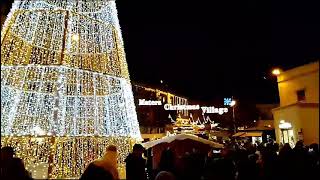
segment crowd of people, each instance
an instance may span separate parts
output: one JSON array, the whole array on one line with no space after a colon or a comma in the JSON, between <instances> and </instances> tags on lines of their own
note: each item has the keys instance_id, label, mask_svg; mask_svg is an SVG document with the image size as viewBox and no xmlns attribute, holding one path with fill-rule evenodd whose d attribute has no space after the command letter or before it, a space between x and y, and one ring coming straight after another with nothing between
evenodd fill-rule
<instances>
[{"instance_id":1,"label":"crowd of people","mask_svg":"<svg viewBox=\"0 0 320 180\"><path fill-rule=\"evenodd\" d=\"M127 180L254 180L259 179L263 180L272 179L310 179L319 177L319 144L313 144L305 147L302 141L298 141L293 149L288 143L280 146L272 141L272 142L255 144L250 143L226 142L223 149L211 149L207 154L203 154L195 149L182 155L175 154L174 149L166 149L162 152L160 160L155 169L147 165L147 161L143 156L145 150L141 144L135 144L132 151L125 160L126 164L126 176ZM106 150L105 155L89 164L80 179L84 180L93 179L118 180L119 176L117 168L117 146L109 145ZM30 174L26 171L22 160L14 156L13 148L4 146L1 150L1 179L32 179Z\"/></svg>"},{"instance_id":2,"label":"crowd of people","mask_svg":"<svg viewBox=\"0 0 320 180\"><path fill-rule=\"evenodd\" d=\"M23 162L21 158L15 157L15 153L13 148L8 146L6 147L2 147L1 150L1 156L0 171L1 177L0 179L17 180L28 180L32 179L31 176L31 174L26 170Z\"/></svg>"},{"instance_id":3,"label":"crowd of people","mask_svg":"<svg viewBox=\"0 0 320 180\"><path fill-rule=\"evenodd\" d=\"M195 149L182 155L176 155L173 149L167 149L163 151L159 162L157 168L147 171L149 179L154 180L255 180L259 179L263 180L306 179L311 179L319 177L319 144L313 144L309 146L304 146L302 141L298 141L293 149L288 143L280 146L272 141L266 143L253 144L250 142L245 143L239 142L229 142L225 143L225 147L221 150L215 149L210 150L207 154L202 154ZM141 152L138 159L131 159L130 165L127 165L127 172L136 172L127 174L127 179L136 179L147 180L146 176L142 169L147 169L141 162L142 154ZM138 172L142 174L137 175Z\"/></svg>"}]
</instances>

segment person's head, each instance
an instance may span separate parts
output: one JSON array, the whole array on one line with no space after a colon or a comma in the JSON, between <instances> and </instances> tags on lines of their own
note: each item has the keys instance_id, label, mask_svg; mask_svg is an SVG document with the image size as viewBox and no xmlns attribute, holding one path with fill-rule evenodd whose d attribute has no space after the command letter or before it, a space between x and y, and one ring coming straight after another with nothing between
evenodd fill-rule
<instances>
[{"instance_id":1,"label":"person's head","mask_svg":"<svg viewBox=\"0 0 320 180\"><path fill-rule=\"evenodd\" d=\"M143 153L145 149L144 148L141 144L135 144L133 147L133 154L140 155L140 157Z\"/></svg>"},{"instance_id":2,"label":"person's head","mask_svg":"<svg viewBox=\"0 0 320 180\"><path fill-rule=\"evenodd\" d=\"M105 155L100 159L94 162L95 164L96 165L102 167L106 170L110 172L114 178L114 179L118 179L117 161L118 154L117 151L117 147L113 145L110 145L106 147Z\"/></svg>"},{"instance_id":3,"label":"person's head","mask_svg":"<svg viewBox=\"0 0 320 180\"><path fill-rule=\"evenodd\" d=\"M278 143L274 143L273 148L274 146L274 150L275 152L279 151L279 144Z\"/></svg>"},{"instance_id":4,"label":"person's head","mask_svg":"<svg viewBox=\"0 0 320 180\"><path fill-rule=\"evenodd\" d=\"M263 152L264 147L263 143L260 143L259 145L258 143L257 150L261 152L262 150Z\"/></svg>"},{"instance_id":5,"label":"person's head","mask_svg":"<svg viewBox=\"0 0 320 180\"><path fill-rule=\"evenodd\" d=\"M309 148L313 150L313 151L318 153L319 151L319 145L316 143L312 143L314 144L311 144Z\"/></svg>"},{"instance_id":6,"label":"person's head","mask_svg":"<svg viewBox=\"0 0 320 180\"><path fill-rule=\"evenodd\" d=\"M107 146L105 154L103 158L104 159L111 162L116 164L117 162L117 158L118 154L117 151L117 147L113 145L108 145L110 146Z\"/></svg>"},{"instance_id":7,"label":"person's head","mask_svg":"<svg viewBox=\"0 0 320 180\"><path fill-rule=\"evenodd\" d=\"M1 150L1 159L9 159L14 157L15 153L14 154L14 149L12 147L6 146L7 147L2 147Z\"/></svg>"},{"instance_id":8,"label":"person's head","mask_svg":"<svg viewBox=\"0 0 320 180\"><path fill-rule=\"evenodd\" d=\"M284 155L289 153L293 150L292 149L289 143L285 143L282 148L281 148L279 153L280 155Z\"/></svg>"},{"instance_id":9,"label":"person's head","mask_svg":"<svg viewBox=\"0 0 320 180\"><path fill-rule=\"evenodd\" d=\"M292 149L289 143L285 143L283 146L283 149L290 149L291 150Z\"/></svg>"},{"instance_id":10,"label":"person's head","mask_svg":"<svg viewBox=\"0 0 320 180\"><path fill-rule=\"evenodd\" d=\"M267 142L273 144L274 142L275 141L271 138L270 138L266 141L269 141Z\"/></svg>"},{"instance_id":11,"label":"person's head","mask_svg":"<svg viewBox=\"0 0 320 180\"><path fill-rule=\"evenodd\" d=\"M295 150L296 149L302 150L304 147L303 140L302 142L301 140L297 142L295 146Z\"/></svg>"},{"instance_id":12,"label":"person's head","mask_svg":"<svg viewBox=\"0 0 320 180\"><path fill-rule=\"evenodd\" d=\"M274 143L267 143L266 145L266 149L269 151L273 151L273 147L274 149L273 144Z\"/></svg>"},{"instance_id":13,"label":"person's head","mask_svg":"<svg viewBox=\"0 0 320 180\"><path fill-rule=\"evenodd\" d=\"M165 171L160 171L162 172L159 172L155 178L155 180L175 180L175 178L173 174Z\"/></svg>"},{"instance_id":14,"label":"person's head","mask_svg":"<svg viewBox=\"0 0 320 180\"><path fill-rule=\"evenodd\" d=\"M225 158L228 157L229 157L230 154L230 150L227 148L223 148L221 151L221 156Z\"/></svg>"},{"instance_id":15,"label":"person's head","mask_svg":"<svg viewBox=\"0 0 320 180\"><path fill-rule=\"evenodd\" d=\"M117 153L117 147L114 145L109 145L108 147L107 145L106 152Z\"/></svg>"}]
</instances>

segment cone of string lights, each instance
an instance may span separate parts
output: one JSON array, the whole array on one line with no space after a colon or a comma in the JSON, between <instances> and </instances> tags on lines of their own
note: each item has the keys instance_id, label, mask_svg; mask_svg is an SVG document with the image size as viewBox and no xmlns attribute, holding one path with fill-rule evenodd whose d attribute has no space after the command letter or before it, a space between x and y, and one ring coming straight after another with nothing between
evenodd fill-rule
<instances>
[{"instance_id":1,"label":"cone of string lights","mask_svg":"<svg viewBox=\"0 0 320 180\"><path fill-rule=\"evenodd\" d=\"M125 55L122 37L117 14L115 0L15 0L1 32L1 146L13 146L17 156L23 159L28 170L32 172L32 176L38 178L75 178L80 177L87 165L93 160L102 156L108 144L117 144L119 155L119 168L123 167L125 158L133 144L141 139Z\"/></svg>"}]
</instances>

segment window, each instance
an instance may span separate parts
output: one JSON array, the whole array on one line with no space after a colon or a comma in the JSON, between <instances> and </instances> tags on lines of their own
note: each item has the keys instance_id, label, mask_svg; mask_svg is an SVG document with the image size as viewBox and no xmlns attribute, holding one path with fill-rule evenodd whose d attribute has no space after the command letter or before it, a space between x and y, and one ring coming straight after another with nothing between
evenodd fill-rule
<instances>
[{"instance_id":1,"label":"window","mask_svg":"<svg viewBox=\"0 0 320 180\"><path fill-rule=\"evenodd\" d=\"M306 100L305 95L305 90L303 89L304 90L299 90L295 93L297 93L297 100L300 101L305 101Z\"/></svg>"}]
</instances>

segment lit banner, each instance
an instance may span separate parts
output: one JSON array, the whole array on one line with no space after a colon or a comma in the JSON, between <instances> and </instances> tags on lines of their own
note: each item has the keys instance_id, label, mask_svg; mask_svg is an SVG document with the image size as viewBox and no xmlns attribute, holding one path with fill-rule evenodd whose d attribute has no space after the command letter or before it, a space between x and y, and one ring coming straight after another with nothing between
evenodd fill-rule
<instances>
[{"instance_id":1,"label":"lit banner","mask_svg":"<svg viewBox=\"0 0 320 180\"><path fill-rule=\"evenodd\" d=\"M201 109L203 113L210 114L219 114L221 115L228 112L228 108L216 108L213 106L208 107L197 105L177 105L165 104L164 107L165 110L197 110Z\"/></svg>"},{"instance_id":2,"label":"lit banner","mask_svg":"<svg viewBox=\"0 0 320 180\"><path fill-rule=\"evenodd\" d=\"M203 113L207 113L208 114L212 113L216 113L221 115L228 112L228 108L216 108L213 106L211 107L201 107Z\"/></svg>"},{"instance_id":3,"label":"lit banner","mask_svg":"<svg viewBox=\"0 0 320 180\"><path fill-rule=\"evenodd\" d=\"M203 113L210 114L219 114L221 115L228 112L228 108L217 108L213 106L205 107L207 106L193 105L180 105L164 104L164 109L169 111L172 110L176 111L177 110L199 110L201 109ZM162 102L157 100L151 100L139 99L139 106L153 106L162 105Z\"/></svg>"},{"instance_id":4,"label":"lit banner","mask_svg":"<svg viewBox=\"0 0 320 180\"><path fill-rule=\"evenodd\" d=\"M165 104L164 107L165 110L199 110L200 108L200 106L198 105L177 105Z\"/></svg>"},{"instance_id":5,"label":"lit banner","mask_svg":"<svg viewBox=\"0 0 320 180\"><path fill-rule=\"evenodd\" d=\"M148 106L153 105L162 105L162 102L161 101L147 100L143 99L139 99L139 106L146 105Z\"/></svg>"}]
</instances>

